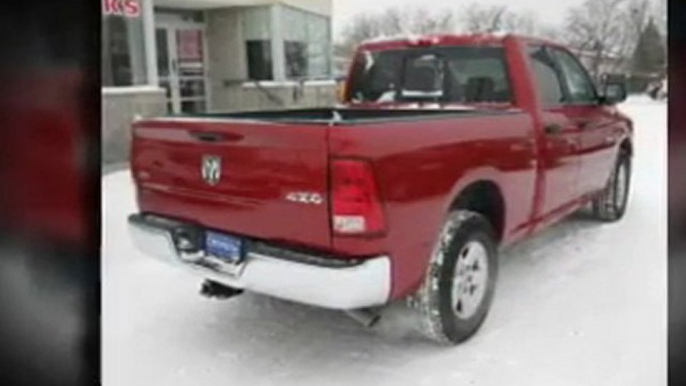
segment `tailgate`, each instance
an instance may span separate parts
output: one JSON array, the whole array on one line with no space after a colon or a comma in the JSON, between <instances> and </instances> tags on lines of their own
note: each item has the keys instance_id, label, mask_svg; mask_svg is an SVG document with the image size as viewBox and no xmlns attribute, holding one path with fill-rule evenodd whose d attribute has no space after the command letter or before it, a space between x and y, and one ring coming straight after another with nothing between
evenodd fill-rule
<instances>
[{"instance_id":1,"label":"tailgate","mask_svg":"<svg viewBox=\"0 0 686 386\"><path fill-rule=\"evenodd\" d=\"M234 234L316 248L330 248L330 231L327 198L327 129L325 125L276 123L234 120L184 119L163 119L139 121L134 124L131 162L132 174L138 186L138 202L140 210L182 219Z\"/></svg>"}]
</instances>

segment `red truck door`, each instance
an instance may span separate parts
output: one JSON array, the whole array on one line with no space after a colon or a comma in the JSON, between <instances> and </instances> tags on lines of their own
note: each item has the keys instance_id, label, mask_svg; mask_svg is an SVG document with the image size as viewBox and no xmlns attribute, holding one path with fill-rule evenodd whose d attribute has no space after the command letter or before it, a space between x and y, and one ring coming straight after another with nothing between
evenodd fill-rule
<instances>
[{"instance_id":1,"label":"red truck door","mask_svg":"<svg viewBox=\"0 0 686 386\"><path fill-rule=\"evenodd\" d=\"M540 165L543 175L543 191L542 202L538 212L539 216L546 217L559 210L576 199L579 193L578 184L580 161L579 147L580 139L580 129L570 116L565 103L565 90L563 84L563 78L553 57L545 46L538 45L529 47L528 52L530 67L533 71L541 107L541 121L543 136L541 143Z\"/></svg>"},{"instance_id":2,"label":"red truck door","mask_svg":"<svg viewBox=\"0 0 686 386\"><path fill-rule=\"evenodd\" d=\"M615 139L613 131L617 123L611 112L611 107L599 105L599 98L592 80L585 69L573 55L562 49L555 48L551 50L555 56L565 81L563 85L566 89L568 101L565 105L565 114L578 128L580 132L580 174L578 184L579 194L585 194L600 190L605 186L615 160Z\"/></svg>"}]
</instances>

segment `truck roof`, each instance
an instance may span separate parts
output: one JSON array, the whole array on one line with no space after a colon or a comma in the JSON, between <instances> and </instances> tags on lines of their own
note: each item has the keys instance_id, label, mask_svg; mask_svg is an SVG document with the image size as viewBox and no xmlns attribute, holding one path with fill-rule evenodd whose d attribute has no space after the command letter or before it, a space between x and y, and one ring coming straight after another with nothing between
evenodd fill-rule
<instances>
[{"instance_id":1,"label":"truck roof","mask_svg":"<svg viewBox=\"0 0 686 386\"><path fill-rule=\"evenodd\" d=\"M431 46L468 45L501 45L507 39L514 38L525 42L534 43L542 43L555 46L559 44L544 39L531 37L517 34L491 33L493 34L448 34L414 35L390 36L381 37L365 41L359 46L360 49L375 50L402 48L410 46Z\"/></svg>"}]
</instances>

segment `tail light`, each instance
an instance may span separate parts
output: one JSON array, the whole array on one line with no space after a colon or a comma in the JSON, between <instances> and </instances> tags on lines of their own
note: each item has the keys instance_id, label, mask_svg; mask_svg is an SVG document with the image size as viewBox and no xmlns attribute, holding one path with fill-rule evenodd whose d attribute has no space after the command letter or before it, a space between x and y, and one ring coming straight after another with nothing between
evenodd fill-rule
<instances>
[{"instance_id":1,"label":"tail light","mask_svg":"<svg viewBox=\"0 0 686 386\"><path fill-rule=\"evenodd\" d=\"M332 161L331 189L332 215L332 224L334 233L341 235L365 235L382 233L385 229L385 220L376 184L373 175L371 165L367 162L359 160L341 160Z\"/></svg>"}]
</instances>

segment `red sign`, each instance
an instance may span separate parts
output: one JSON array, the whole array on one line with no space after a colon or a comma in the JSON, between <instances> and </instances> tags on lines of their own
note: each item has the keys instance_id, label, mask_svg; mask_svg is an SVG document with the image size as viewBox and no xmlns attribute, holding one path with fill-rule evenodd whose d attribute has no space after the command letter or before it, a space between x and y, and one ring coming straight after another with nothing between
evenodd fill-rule
<instances>
[{"instance_id":1,"label":"red sign","mask_svg":"<svg viewBox=\"0 0 686 386\"><path fill-rule=\"evenodd\" d=\"M177 33L177 51L179 60L183 62L193 62L202 61L203 56L202 41L202 36L200 30L179 30Z\"/></svg>"},{"instance_id":2,"label":"red sign","mask_svg":"<svg viewBox=\"0 0 686 386\"><path fill-rule=\"evenodd\" d=\"M102 0L103 4L103 11L105 15L113 15L129 17L139 17L141 13L141 6L137 0Z\"/></svg>"}]
</instances>

